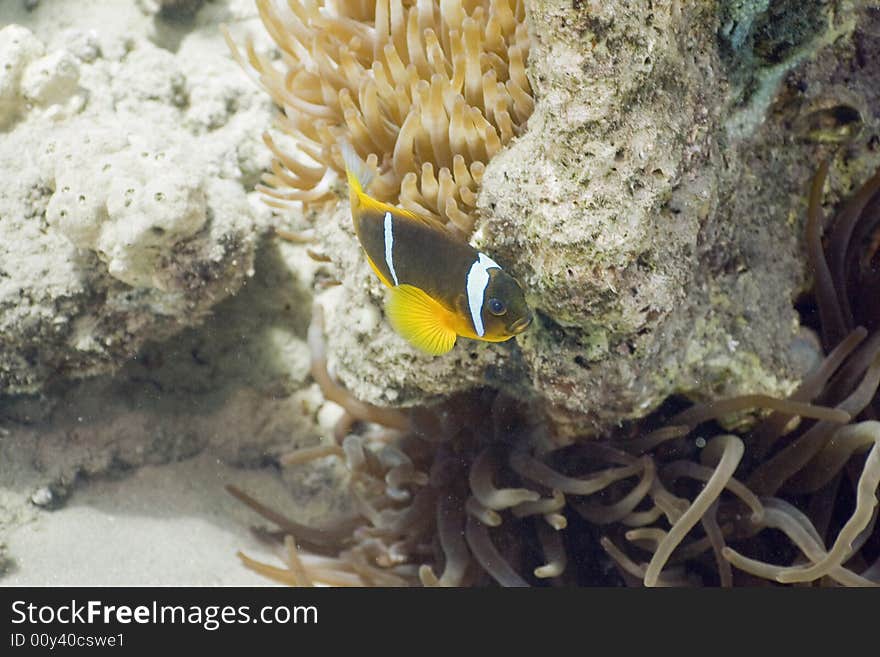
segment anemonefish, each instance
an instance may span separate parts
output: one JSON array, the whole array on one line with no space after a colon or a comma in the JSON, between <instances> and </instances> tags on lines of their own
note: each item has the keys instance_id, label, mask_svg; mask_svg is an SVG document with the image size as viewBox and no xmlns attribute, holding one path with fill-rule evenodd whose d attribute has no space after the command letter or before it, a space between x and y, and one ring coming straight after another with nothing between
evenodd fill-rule
<instances>
[{"instance_id":1,"label":"anemonefish","mask_svg":"<svg viewBox=\"0 0 880 657\"><path fill-rule=\"evenodd\" d=\"M383 284L390 288L385 314L396 331L419 349L435 356L452 350L458 336L493 342L505 341L522 332L531 324L532 316L519 283L488 256L452 234L440 222L376 200L365 193L373 174L346 142L342 147L349 187L352 218L356 234L371 267Z\"/></svg>"}]
</instances>

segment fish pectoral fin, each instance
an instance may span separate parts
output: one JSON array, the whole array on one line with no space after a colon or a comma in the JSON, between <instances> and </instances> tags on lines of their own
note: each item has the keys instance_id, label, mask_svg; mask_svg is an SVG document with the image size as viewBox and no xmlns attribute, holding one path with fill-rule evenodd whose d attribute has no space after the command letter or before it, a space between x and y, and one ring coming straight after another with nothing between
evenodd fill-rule
<instances>
[{"instance_id":1,"label":"fish pectoral fin","mask_svg":"<svg viewBox=\"0 0 880 657\"><path fill-rule=\"evenodd\" d=\"M386 305L386 312L390 323L399 334L421 350L433 355L445 354L453 348L458 334L450 327L452 313L421 289L410 285L402 284L391 289Z\"/></svg>"}]
</instances>

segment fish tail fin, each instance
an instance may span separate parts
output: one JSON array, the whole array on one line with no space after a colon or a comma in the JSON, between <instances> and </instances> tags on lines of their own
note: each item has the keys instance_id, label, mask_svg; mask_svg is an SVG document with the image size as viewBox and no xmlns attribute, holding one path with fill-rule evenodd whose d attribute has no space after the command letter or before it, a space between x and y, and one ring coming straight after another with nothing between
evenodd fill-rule
<instances>
[{"instance_id":1,"label":"fish tail fin","mask_svg":"<svg viewBox=\"0 0 880 657\"><path fill-rule=\"evenodd\" d=\"M346 170L346 174L350 190L350 197L353 208L361 196L366 194L365 190L370 184L374 177L374 173L369 169L364 161L358 156L350 142L344 140L340 145L341 151Z\"/></svg>"}]
</instances>

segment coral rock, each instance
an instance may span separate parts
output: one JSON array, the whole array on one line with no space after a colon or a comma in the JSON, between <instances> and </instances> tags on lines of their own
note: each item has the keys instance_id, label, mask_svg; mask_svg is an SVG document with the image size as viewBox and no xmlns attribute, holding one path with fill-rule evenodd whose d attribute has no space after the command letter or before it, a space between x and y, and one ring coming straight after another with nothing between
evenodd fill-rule
<instances>
[{"instance_id":1,"label":"coral rock","mask_svg":"<svg viewBox=\"0 0 880 657\"><path fill-rule=\"evenodd\" d=\"M235 292L252 273L256 236L267 227L268 211L251 200L246 189L269 161L269 153L247 127L269 121L269 104L260 97L225 53L216 26L211 26L217 59L192 58L185 40L176 56L141 38L129 38L125 45L127 56L116 61L101 54L113 48L83 33L70 37L79 58L66 49L47 49L29 30L13 25L0 32L0 120L7 129L0 142L0 170L16 173L0 180L0 333L7 337L0 344L0 394L34 392L51 379L85 376L113 370L132 357L147 339L160 339L201 321L213 305Z\"/></svg>"}]
</instances>

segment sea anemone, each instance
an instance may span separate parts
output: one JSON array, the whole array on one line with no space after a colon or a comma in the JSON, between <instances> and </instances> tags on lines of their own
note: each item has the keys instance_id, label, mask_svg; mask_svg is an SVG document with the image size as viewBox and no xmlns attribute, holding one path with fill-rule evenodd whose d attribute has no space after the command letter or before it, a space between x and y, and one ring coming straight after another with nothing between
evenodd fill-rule
<instances>
[{"instance_id":1,"label":"sea anemone","mask_svg":"<svg viewBox=\"0 0 880 657\"><path fill-rule=\"evenodd\" d=\"M284 7L271 0L256 0L262 21L281 52L280 64L258 52L249 40L244 56L226 34L233 53L242 66L254 74L282 111L275 125L282 139L267 132L263 139L276 157L261 189L270 204L283 209L300 202L308 207L337 201L331 188L344 168L338 144L345 139L378 174L370 190L372 196L439 219L466 235L472 232L477 189L488 159L522 130L534 106L525 66L529 43L523 0L377 0L340 0L336 2L290 0Z\"/></svg>"},{"instance_id":2,"label":"sea anemone","mask_svg":"<svg viewBox=\"0 0 880 657\"><path fill-rule=\"evenodd\" d=\"M825 227L821 207L821 198L830 163L825 160L814 178L810 194L807 227L807 251L814 278L814 291L822 328L823 341L827 349L841 340L859 324L870 330L880 329L880 317L876 300L880 291L880 261L877 256L880 245L880 170L859 189L832 218L825 247L822 238ZM880 340L875 334L871 339Z\"/></svg>"},{"instance_id":3,"label":"sea anemone","mask_svg":"<svg viewBox=\"0 0 880 657\"><path fill-rule=\"evenodd\" d=\"M431 408L392 412L355 401L326 373L320 312L315 312L310 333L314 375L325 393L345 407L334 444L292 452L284 461L292 465L327 456L343 459L349 469L356 514L319 528L299 525L234 489L240 498L280 528L272 536L286 540L285 568L258 563L242 555L245 565L288 584L427 585L716 585L813 582L822 585L877 586L880 582L880 537L876 529L880 480L880 422L876 421L880 375L880 338L874 306L866 301L864 283L876 280L873 256L880 213L880 171L834 216L824 248L820 201L828 165L823 165L813 184L808 211L807 240L823 341L833 349L786 401L753 394L689 407L673 399L648 418L624 427L605 439L560 444L539 408L486 388L459 395ZM721 428L720 419L755 407L771 411L741 435Z\"/></svg>"},{"instance_id":4,"label":"sea anemone","mask_svg":"<svg viewBox=\"0 0 880 657\"><path fill-rule=\"evenodd\" d=\"M855 390L836 408L750 396L692 408L663 419L666 427L632 437L632 429L610 439L555 446L533 414L494 390L479 390L410 415L408 430L375 428L362 435L348 433L341 444L296 451L284 460L290 465L329 455L344 459L351 473L351 490L358 514L327 527L305 527L281 516L236 490L238 496L277 525L287 541L287 568L277 568L242 557L247 566L290 584L414 585L550 584L585 585L624 583L659 585L735 584L734 570L782 582L826 580L850 586L880 583L876 537L876 493L880 479L880 422L847 423L877 390L880 366L877 354ZM865 333L860 331L843 343L801 388L798 397L820 396L834 372L844 370ZM776 409L746 437L700 429L716 418L759 404ZM787 445L763 462L756 457L779 440ZM804 442L815 443L816 434L825 438L812 459ZM785 564L771 564L760 557L782 553ZM782 548L773 529L781 531L792 544ZM787 430L794 416L801 418L798 430ZM829 549L825 539L836 532Z\"/></svg>"}]
</instances>

